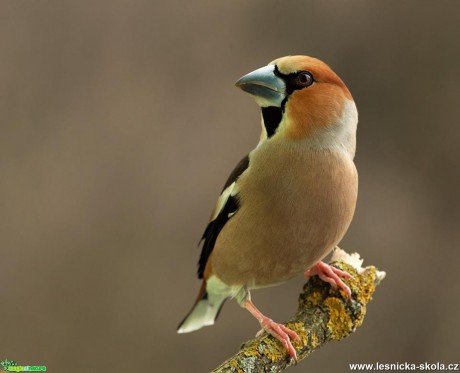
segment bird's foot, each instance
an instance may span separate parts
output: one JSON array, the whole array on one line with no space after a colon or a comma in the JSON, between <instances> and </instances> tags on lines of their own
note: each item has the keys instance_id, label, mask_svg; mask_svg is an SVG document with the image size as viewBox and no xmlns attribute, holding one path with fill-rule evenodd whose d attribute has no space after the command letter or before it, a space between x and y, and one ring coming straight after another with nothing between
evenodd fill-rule
<instances>
[{"instance_id":1,"label":"bird's foot","mask_svg":"<svg viewBox=\"0 0 460 373\"><path fill-rule=\"evenodd\" d=\"M328 283L335 289L339 287L345 292L348 299L351 299L351 290L343 281L339 276L346 278L353 278L349 273L341 270L335 267L321 261L309 269L304 272L305 277L309 280L312 276L317 275L324 281Z\"/></svg>"},{"instance_id":2,"label":"bird's foot","mask_svg":"<svg viewBox=\"0 0 460 373\"><path fill-rule=\"evenodd\" d=\"M273 320L267 317L265 317L260 323L263 329L256 334L259 336L265 331L281 342L288 352L291 357L297 362L297 358L296 351L291 342L293 340L300 341L298 334L294 331L288 328L282 324L274 322Z\"/></svg>"},{"instance_id":3,"label":"bird's foot","mask_svg":"<svg viewBox=\"0 0 460 373\"><path fill-rule=\"evenodd\" d=\"M250 300L246 300L243 305L259 322L263 329L257 333L257 336L260 336L264 331L271 335L279 341L280 341L289 353L289 354L295 361L297 364L297 358L296 351L291 342L291 338L297 341L301 341L297 333L283 325L275 322L271 319L263 315L255 306Z\"/></svg>"}]
</instances>

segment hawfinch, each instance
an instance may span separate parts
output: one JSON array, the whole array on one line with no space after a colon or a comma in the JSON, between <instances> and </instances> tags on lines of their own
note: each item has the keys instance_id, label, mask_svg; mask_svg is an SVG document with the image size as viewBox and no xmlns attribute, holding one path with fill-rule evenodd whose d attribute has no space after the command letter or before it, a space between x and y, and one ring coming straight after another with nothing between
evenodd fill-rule
<instances>
[{"instance_id":1,"label":"hawfinch","mask_svg":"<svg viewBox=\"0 0 460 373\"><path fill-rule=\"evenodd\" d=\"M344 236L352 220L357 199L358 177L354 162L358 114L353 98L342 80L323 62L315 58L304 56L287 56L276 60L244 76L235 83L237 87L250 94L261 108L262 132L257 146L238 163L225 184L202 237L202 250L198 265L198 277L203 280L196 302L178 328L178 333L190 332L213 324L227 298L234 298L258 320L263 329L281 342L292 357L296 359L296 352L290 340L299 338L295 332L263 315L251 301L250 290L280 284L303 272L307 278L316 275L334 287L339 286L351 298L350 290L340 277L351 277L346 273L326 264L321 260L329 254Z\"/></svg>"}]
</instances>

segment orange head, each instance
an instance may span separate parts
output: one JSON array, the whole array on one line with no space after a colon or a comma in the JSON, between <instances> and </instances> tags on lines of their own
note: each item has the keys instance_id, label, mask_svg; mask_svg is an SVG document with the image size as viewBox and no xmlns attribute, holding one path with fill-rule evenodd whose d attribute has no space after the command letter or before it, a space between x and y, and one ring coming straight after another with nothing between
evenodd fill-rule
<instances>
[{"instance_id":1,"label":"orange head","mask_svg":"<svg viewBox=\"0 0 460 373\"><path fill-rule=\"evenodd\" d=\"M264 127L266 134L266 138L279 137L294 139L312 139L318 136L323 137L326 132L329 143L333 141L333 136L336 132L336 142L345 141L342 137L354 137L357 121L357 112L352 96L343 81L323 62L315 58L304 56L288 56L274 60L268 65L246 75L237 81L236 85L253 96L262 109Z\"/></svg>"}]
</instances>

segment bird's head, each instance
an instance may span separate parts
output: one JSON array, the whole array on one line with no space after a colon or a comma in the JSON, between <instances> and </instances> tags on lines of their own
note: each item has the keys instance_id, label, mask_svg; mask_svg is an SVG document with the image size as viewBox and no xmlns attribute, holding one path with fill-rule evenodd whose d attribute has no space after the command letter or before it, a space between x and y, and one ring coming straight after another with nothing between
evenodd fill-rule
<instances>
[{"instance_id":1,"label":"bird's head","mask_svg":"<svg viewBox=\"0 0 460 373\"><path fill-rule=\"evenodd\" d=\"M252 95L262 110L264 138L268 140L272 137L287 138L294 140L305 140L318 147L342 146L354 155L357 112L352 96L343 81L323 62L315 58L304 56L287 56L275 60L267 65L244 76L236 82L236 86Z\"/></svg>"}]
</instances>

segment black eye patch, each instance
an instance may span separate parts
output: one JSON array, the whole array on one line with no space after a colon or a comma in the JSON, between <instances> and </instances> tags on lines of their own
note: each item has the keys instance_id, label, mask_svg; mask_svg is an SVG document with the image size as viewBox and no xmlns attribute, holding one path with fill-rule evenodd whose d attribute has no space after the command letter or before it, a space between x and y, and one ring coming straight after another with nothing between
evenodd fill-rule
<instances>
[{"instance_id":1,"label":"black eye patch","mask_svg":"<svg viewBox=\"0 0 460 373\"><path fill-rule=\"evenodd\" d=\"M310 72L303 71L296 73L282 76L286 84L286 91L288 95L289 95L296 90L298 90L309 87L313 84L315 80L313 76Z\"/></svg>"},{"instance_id":2,"label":"black eye patch","mask_svg":"<svg viewBox=\"0 0 460 373\"><path fill-rule=\"evenodd\" d=\"M288 97L293 91L302 89L311 86L315 81L314 77L312 73L308 71L301 71L287 75L280 72L277 66L275 66L274 73L278 76L283 79L286 85L286 92Z\"/></svg>"}]
</instances>

